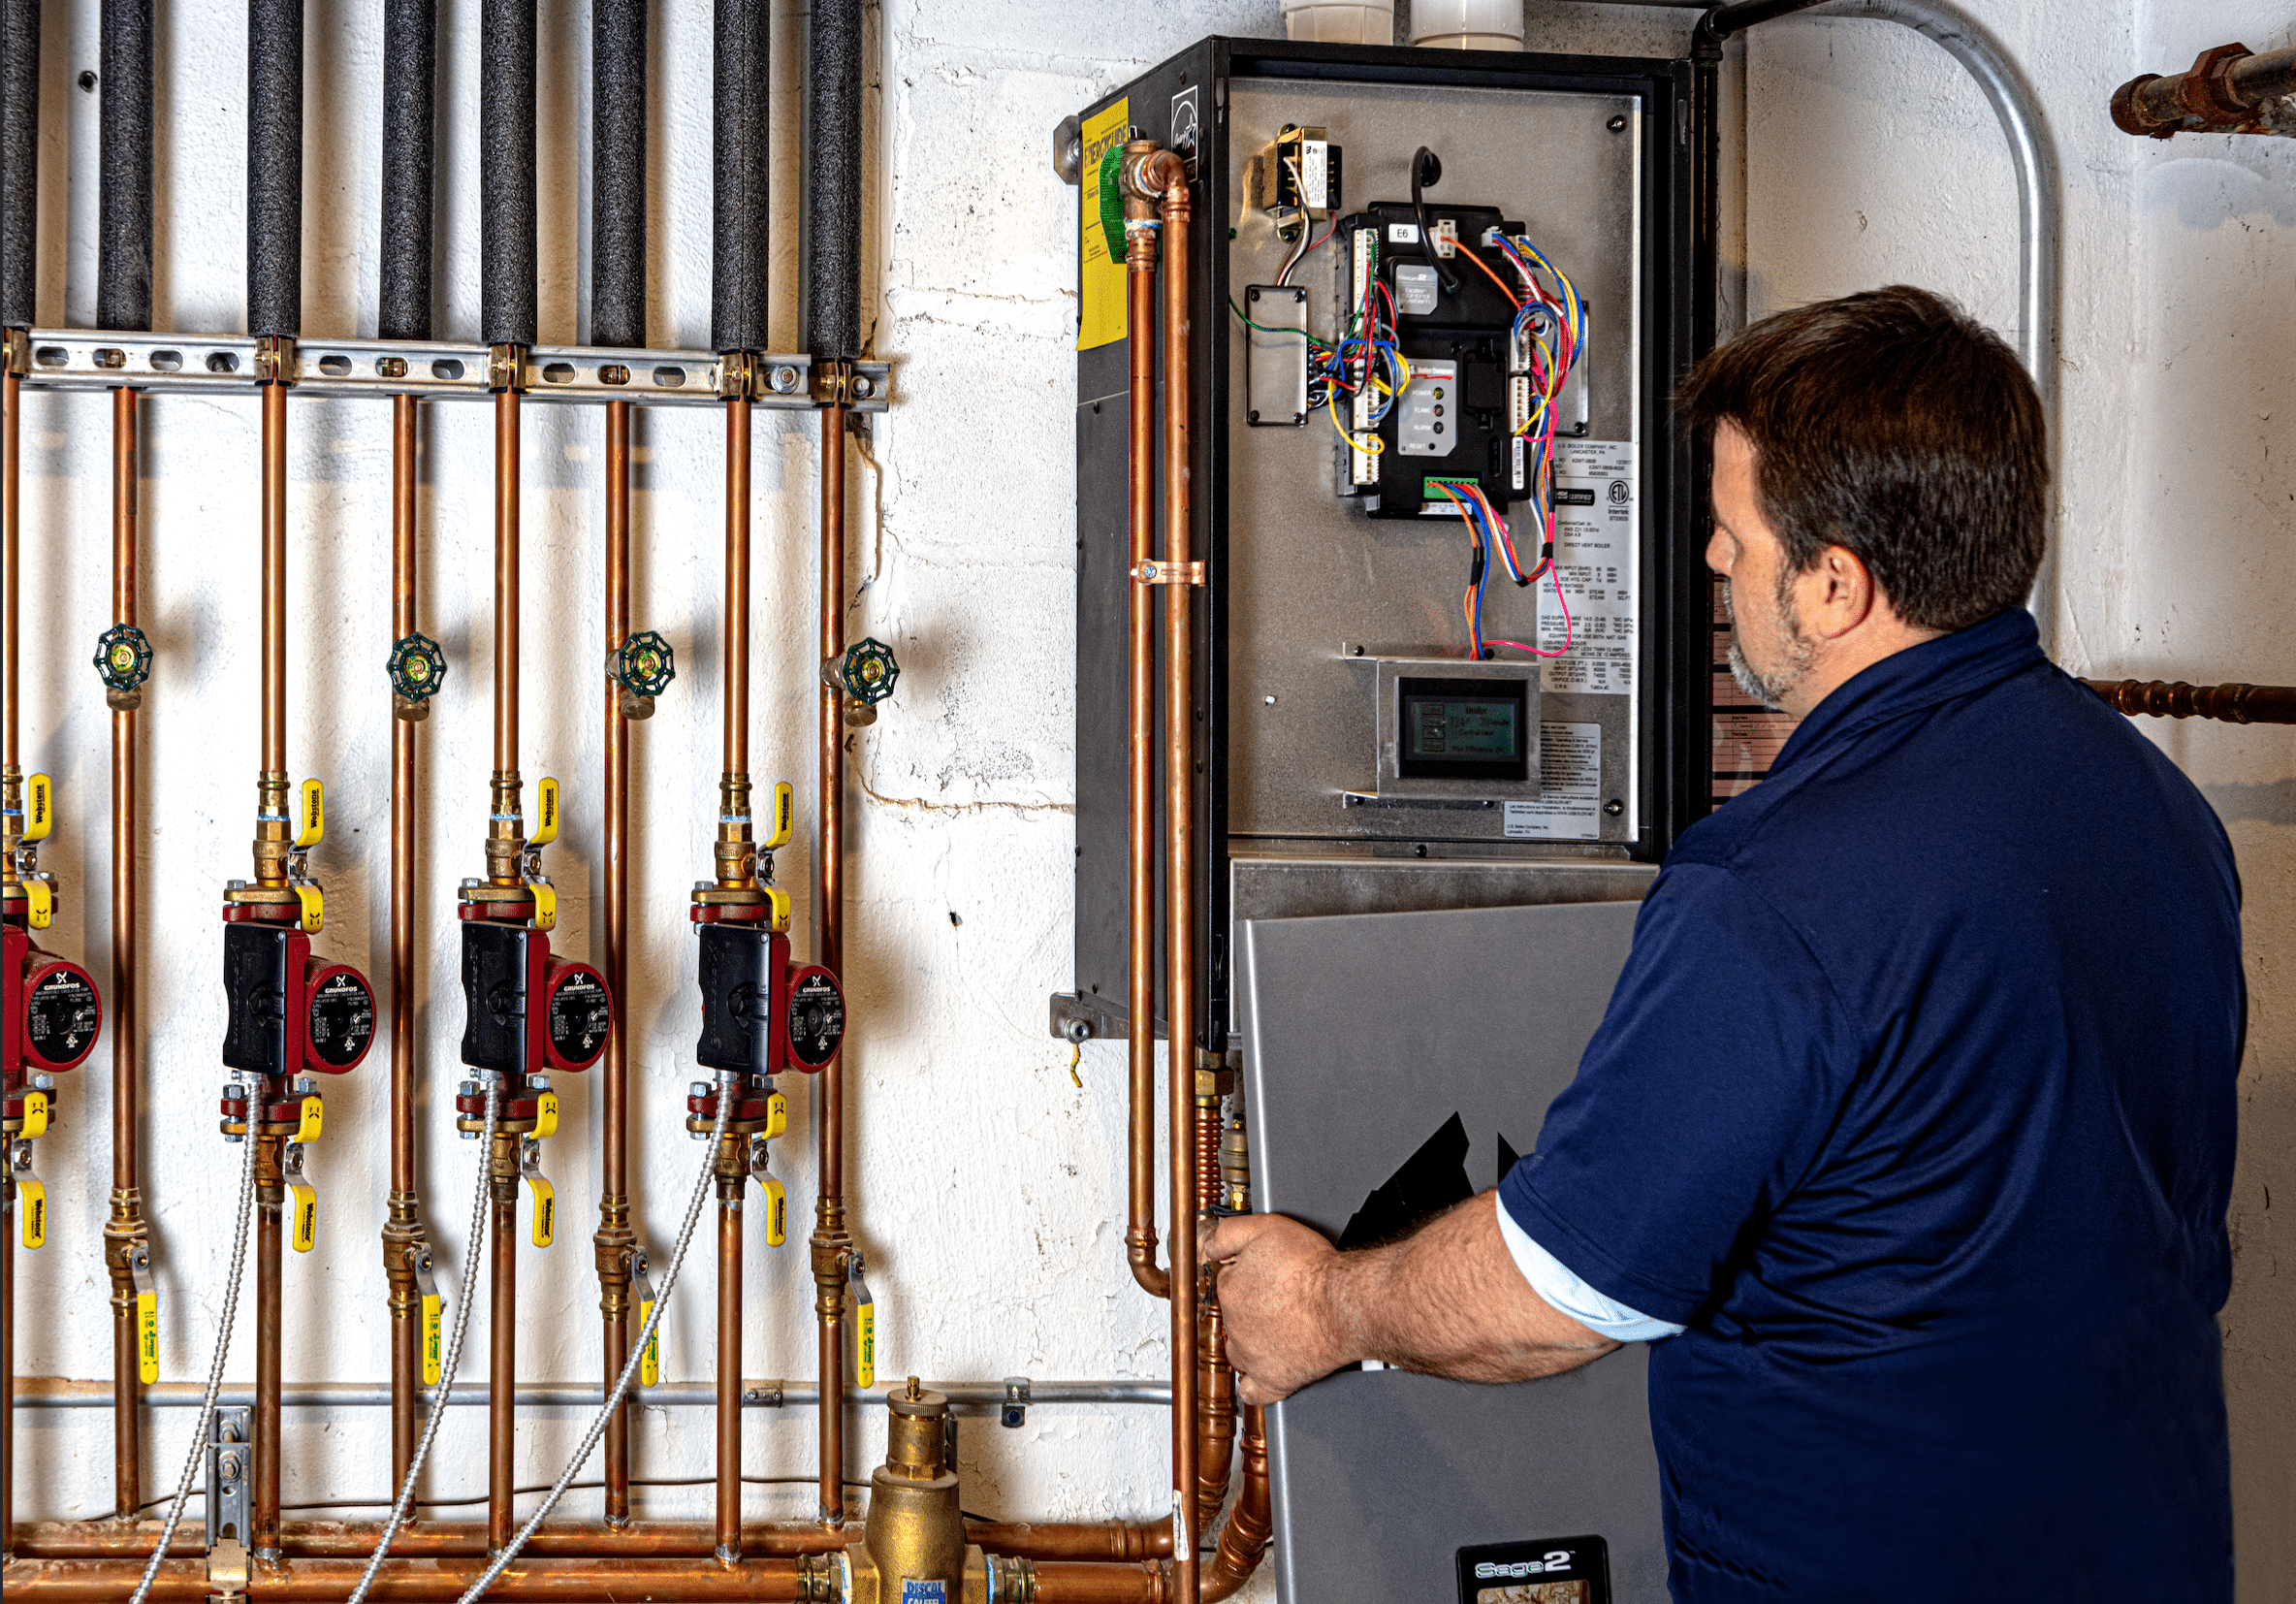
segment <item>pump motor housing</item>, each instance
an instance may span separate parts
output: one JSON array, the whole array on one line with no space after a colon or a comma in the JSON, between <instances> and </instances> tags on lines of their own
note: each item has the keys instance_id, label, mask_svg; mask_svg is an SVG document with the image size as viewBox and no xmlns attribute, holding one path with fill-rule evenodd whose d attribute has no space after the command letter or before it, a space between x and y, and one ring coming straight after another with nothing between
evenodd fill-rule
<instances>
[{"instance_id":1,"label":"pump motor housing","mask_svg":"<svg viewBox=\"0 0 2296 1604\"><path fill-rule=\"evenodd\" d=\"M28 1074L60 1072L78 1068L92 1051L101 1031L103 1008L92 978L82 967L42 950L22 926L0 925L0 978L5 978L5 1018L0 1020L0 1052L3 1056L10 1119L19 1117L24 1079Z\"/></svg>"},{"instance_id":2,"label":"pump motor housing","mask_svg":"<svg viewBox=\"0 0 2296 1604\"><path fill-rule=\"evenodd\" d=\"M348 1073L363 1061L373 1043L376 1011L372 987L358 969L313 956L309 936L294 926L244 920L225 923L224 945L227 1025L221 1059L228 1069L268 1076L290 1076L307 1072L334 1075Z\"/></svg>"},{"instance_id":3,"label":"pump motor housing","mask_svg":"<svg viewBox=\"0 0 2296 1604\"><path fill-rule=\"evenodd\" d=\"M786 1070L816 1073L835 1056L844 1035L844 1002L835 975L820 966L791 964L787 936L757 924L719 920L696 925L700 945L698 976L703 996L703 1029L695 1050L697 1065L721 1072L771 1075Z\"/></svg>"},{"instance_id":4,"label":"pump motor housing","mask_svg":"<svg viewBox=\"0 0 2296 1604\"><path fill-rule=\"evenodd\" d=\"M590 965L552 956L547 933L522 925L472 918L463 920L462 978L466 1009L462 1060L470 1067L502 1073L515 1080L549 1070L586 1071L602 1055L613 1025L613 1001L602 974Z\"/></svg>"}]
</instances>

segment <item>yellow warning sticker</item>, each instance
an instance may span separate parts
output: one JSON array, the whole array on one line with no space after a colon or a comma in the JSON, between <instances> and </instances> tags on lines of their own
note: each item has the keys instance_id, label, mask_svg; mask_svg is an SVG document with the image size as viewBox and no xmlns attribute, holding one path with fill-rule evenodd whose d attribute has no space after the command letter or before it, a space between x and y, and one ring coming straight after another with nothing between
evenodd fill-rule
<instances>
[{"instance_id":1,"label":"yellow warning sticker","mask_svg":"<svg viewBox=\"0 0 2296 1604\"><path fill-rule=\"evenodd\" d=\"M1077 350L1089 350L1126 337L1127 301L1126 269L1122 259L1111 259L1100 216L1099 175L1104 152L1123 144L1129 127L1129 99L1121 100L1084 123L1082 130L1082 163L1078 190L1080 209L1079 324Z\"/></svg>"}]
</instances>

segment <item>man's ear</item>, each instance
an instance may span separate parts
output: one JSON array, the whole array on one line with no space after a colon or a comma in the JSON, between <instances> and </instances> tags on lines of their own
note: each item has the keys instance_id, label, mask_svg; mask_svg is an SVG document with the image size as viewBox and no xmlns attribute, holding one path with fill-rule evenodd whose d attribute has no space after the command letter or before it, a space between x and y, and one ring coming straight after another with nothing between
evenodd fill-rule
<instances>
[{"instance_id":1,"label":"man's ear","mask_svg":"<svg viewBox=\"0 0 2296 1604\"><path fill-rule=\"evenodd\" d=\"M1854 631L1874 613L1879 593L1865 562L1853 552L1839 544L1825 547L1816 563L1798 578L1796 588L1803 610L1803 629L1823 640L1836 640Z\"/></svg>"}]
</instances>

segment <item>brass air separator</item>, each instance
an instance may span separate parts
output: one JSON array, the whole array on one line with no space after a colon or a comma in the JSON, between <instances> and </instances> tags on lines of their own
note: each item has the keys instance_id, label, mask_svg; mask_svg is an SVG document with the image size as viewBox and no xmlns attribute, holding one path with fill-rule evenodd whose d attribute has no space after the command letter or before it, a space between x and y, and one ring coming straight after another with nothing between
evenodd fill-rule
<instances>
[{"instance_id":1,"label":"brass air separator","mask_svg":"<svg viewBox=\"0 0 2296 1604\"><path fill-rule=\"evenodd\" d=\"M844 1604L901 1604L904 1599L928 1596L977 1604L1036 1597L1035 1568L1029 1560L990 1556L967 1541L946 1395L921 1388L918 1377L909 1376L905 1387L887 1394L887 1459L872 1475L872 1495L864 1541L845 1550L850 1566L850 1588Z\"/></svg>"}]
</instances>

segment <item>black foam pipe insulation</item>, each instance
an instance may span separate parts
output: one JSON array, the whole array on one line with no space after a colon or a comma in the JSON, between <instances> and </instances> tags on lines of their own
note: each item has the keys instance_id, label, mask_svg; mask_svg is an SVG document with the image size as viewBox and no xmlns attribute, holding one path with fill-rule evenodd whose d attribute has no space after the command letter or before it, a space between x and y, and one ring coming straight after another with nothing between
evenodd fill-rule
<instances>
[{"instance_id":1,"label":"black foam pipe insulation","mask_svg":"<svg viewBox=\"0 0 2296 1604\"><path fill-rule=\"evenodd\" d=\"M299 337L301 308L303 59L303 0L250 0L248 11L247 332L251 337Z\"/></svg>"},{"instance_id":2,"label":"black foam pipe insulation","mask_svg":"<svg viewBox=\"0 0 2296 1604\"><path fill-rule=\"evenodd\" d=\"M770 112L768 86L770 16L767 0L716 0L714 37L714 256L712 348L716 351L764 350L768 344L767 318L769 218Z\"/></svg>"},{"instance_id":3,"label":"black foam pipe insulation","mask_svg":"<svg viewBox=\"0 0 2296 1604\"><path fill-rule=\"evenodd\" d=\"M29 329L35 316L37 192L41 0L0 0L0 326Z\"/></svg>"},{"instance_id":4,"label":"black foam pipe insulation","mask_svg":"<svg viewBox=\"0 0 2296 1604\"><path fill-rule=\"evenodd\" d=\"M591 344L603 346L643 346L646 342L646 268L648 8L647 0L592 0L592 93Z\"/></svg>"},{"instance_id":5,"label":"black foam pipe insulation","mask_svg":"<svg viewBox=\"0 0 2296 1604\"><path fill-rule=\"evenodd\" d=\"M861 125L863 33L861 0L813 0L810 19L804 151L804 320L808 349L816 361L851 361L860 358L859 298L860 284Z\"/></svg>"},{"instance_id":6,"label":"black foam pipe insulation","mask_svg":"<svg viewBox=\"0 0 2296 1604\"><path fill-rule=\"evenodd\" d=\"M381 177L382 196L377 337L386 339L427 340L432 337L433 176L436 66L436 0L384 0L384 62Z\"/></svg>"},{"instance_id":7,"label":"black foam pipe insulation","mask_svg":"<svg viewBox=\"0 0 2296 1604\"><path fill-rule=\"evenodd\" d=\"M96 326L108 330L143 330L150 327L152 311L152 265L153 39L151 0L103 0L100 28L100 171Z\"/></svg>"},{"instance_id":8,"label":"black foam pipe insulation","mask_svg":"<svg viewBox=\"0 0 2296 1604\"><path fill-rule=\"evenodd\" d=\"M536 0L483 0L481 15L481 338L485 344L530 346L537 340L536 103Z\"/></svg>"}]
</instances>

